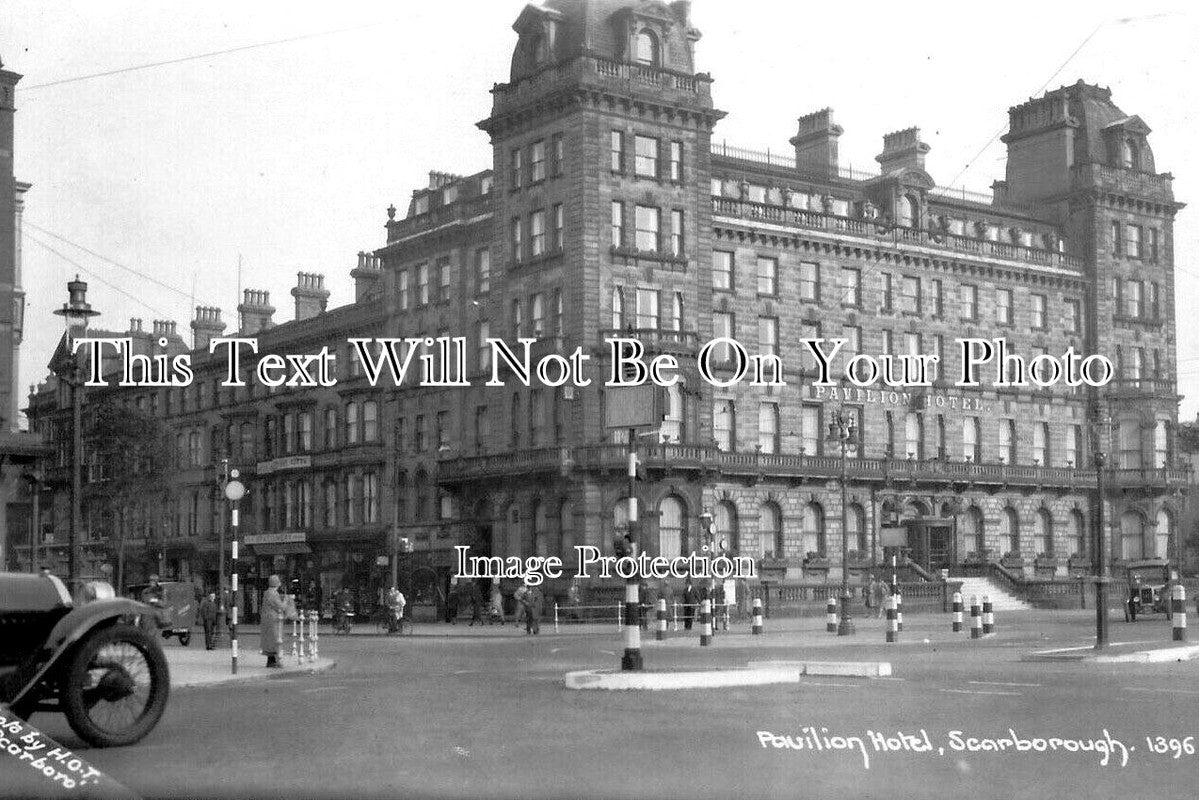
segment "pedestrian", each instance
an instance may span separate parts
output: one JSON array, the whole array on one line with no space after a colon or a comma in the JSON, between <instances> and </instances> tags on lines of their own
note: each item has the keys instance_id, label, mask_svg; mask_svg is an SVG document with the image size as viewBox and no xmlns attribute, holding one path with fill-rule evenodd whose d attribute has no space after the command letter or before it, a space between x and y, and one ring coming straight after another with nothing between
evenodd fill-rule
<instances>
[{"instance_id":1,"label":"pedestrian","mask_svg":"<svg viewBox=\"0 0 1199 800\"><path fill-rule=\"evenodd\" d=\"M526 628L526 634L539 635L540 619L542 614L544 598L539 586L532 586L527 588L523 598L524 611Z\"/></svg>"},{"instance_id":2,"label":"pedestrian","mask_svg":"<svg viewBox=\"0 0 1199 800\"><path fill-rule=\"evenodd\" d=\"M452 624L456 624L456 619L459 612L459 608L461 600L460 595L459 588L455 580L446 599L446 621Z\"/></svg>"},{"instance_id":3,"label":"pedestrian","mask_svg":"<svg viewBox=\"0 0 1199 800\"><path fill-rule=\"evenodd\" d=\"M214 638L218 615L218 610L215 592L210 592L204 596L199 605L198 614L203 628L206 650L215 650Z\"/></svg>"},{"instance_id":4,"label":"pedestrian","mask_svg":"<svg viewBox=\"0 0 1199 800\"><path fill-rule=\"evenodd\" d=\"M872 586L873 600L876 616L876 618L881 618L884 613L884 607L886 603L888 594L888 588L885 582L876 578Z\"/></svg>"},{"instance_id":5,"label":"pedestrian","mask_svg":"<svg viewBox=\"0 0 1199 800\"><path fill-rule=\"evenodd\" d=\"M388 616L388 633L394 633L402 631L402 622L406 599L397 587L392 585L387 593L385 601L389 611Z\"/></svg>"},{"instance_id":6,"label":"pedestrian","mask_svg":"<svg viewBox=\"0 0 1199 800\"><path fill-rule=\"evenodd\" d=\"M285 601L280 594L281 580L277 574L268 577L268 587L263 595L261 606L260 641L262 654L267 656L266 667L271 668L281 668L278 658L282 640L282 627L285 610Z\"/></svg>"},{"instance_id":7,"label":"pedestrian","mask_svg":"<svg viewBox=\"0 0 1199 800\"><path fill-rule=\"evenodd\" d=\"M683 595L683 607L684 629L690 631L692 627L698 595L697 591L692 582L690 575L686 579Z\"/></svg>"},{"instance_id":8,"label":"pedestrian","mask_svg":"<svg viewBox=\"0 0 1199 800\"><path fill-rule=\"evenodd\" d=\"M481 610L483 603L482 594L479 586L476 580L470 580L468 584L468 591L471 613L470 626L473 626L477 621L481 626L482 622Z\"/></svg>"},{"instance_id":9,"label":"pedestrian","mask_svg":"<svg viewBox=\"0 0 1199 800\"><path fill-rule=\"evenodd\" d=\"M149 576L149 585L141 592L141 602L160 607L163 601L164 591L159 581L159 577L156 573Z\"/></svg>"},{"instance_id":10,"label":"pedestrian","mask_svg":"<svg viewBox=\"0 0 1199 800\"><path fill-rule=\"evenodd\" d=\"M514 591L513 597L516 602L517 614L516 624L518 628L522 621L526 621L526 633L529 633L528 624L526 620L527 616L527 596L529 592L529 588L527 584L523 584Z\"/></svg>"},{"instance_id":11,"label":"pedestrian","mask_svg":"<svg viewBox=\"0 0 1199 800\"><path fill-rule=\"evenodd\" d=\"M497 620L502 627L504 622L503 596L498 581L494 581L491 586L489 616L489 624L494 624Z\"/></svg>"}]
</instances>

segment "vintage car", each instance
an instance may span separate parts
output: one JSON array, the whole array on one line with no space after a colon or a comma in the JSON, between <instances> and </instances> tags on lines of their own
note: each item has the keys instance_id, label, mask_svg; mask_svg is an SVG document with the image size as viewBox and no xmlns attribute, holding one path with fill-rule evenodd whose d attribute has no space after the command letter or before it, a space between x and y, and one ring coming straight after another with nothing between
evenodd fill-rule
<instances>
[{"instance_id":1,"label":"vintage car","mask_svg":"<svg viewBox=\"0 0 1199 800\"><path fill-rule=\"evenodd\" d=\"M0 701L23 719L38 711L61 711L74 731L84 740L96 747L121 746L138 742L157 724L166 706L170 686L168 666L157 637L146 634L141 621L154 610L139 602L116 597L111 585L97 580L78 584L74 600L63 581L51 575L0 573Z\"/></svg>"},{"instance_id":2,"label":"vintage car","mask_svg":"<svg viewBox=\"0 0 1199 800\"><path fill-rule=\"evenodd\" d=\"M1166 560L1156 559L1129 562L1124 566L1129 590L1124 602L1124 613L1125 621L1136 621L1137 616L1152 613L1166 615L1167 620L1171 617L1169 589L1171 574L1170 563Z\"/></svg>"},{"instance_id":3,"label":"vintage car","mask_svg":"<svg viewBox=\"0 0 1199 800\"><path fill-rule=\"evenodd\" d=\"M152 622L156 622L163 638L168 639L172 636L176 636L182 646L189 646L192 630L196 622L198 606L195 585L189 582L173 581L164 581L159 583L158 591L151 590L150 584L138 584L127 587L126 596L153 606L156 613L146 619L148 629L153 630Z\"/></svg>"}]
</instances>

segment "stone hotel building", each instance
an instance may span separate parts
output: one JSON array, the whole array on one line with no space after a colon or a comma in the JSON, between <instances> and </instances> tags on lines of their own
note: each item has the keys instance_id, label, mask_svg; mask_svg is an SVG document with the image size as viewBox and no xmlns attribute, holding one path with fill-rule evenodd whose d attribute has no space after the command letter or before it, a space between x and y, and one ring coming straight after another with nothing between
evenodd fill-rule
<instances>
[{"instance_id":1,"label":"stone hotel building","mask_svg":"<svg viewBox=\"0 0 1199 800\"><path fill-rule=\"evenodd\" d=\"M481 555L565 555L581 543L610 549L625 520L627 432L605 430L605 388L483 387L491 368L485 338L534 338L533 357L583 347L603 372L607 336L636 336L651 354L676 354L685 381L670 389L660 431L637 439L643 548L655 554L687 553L713 540L759 560L763 574L790 580L839 581L843 518L853 574L882 559L881 527L904 527L912 562L926 570L998 561L1030 579L1090 570L1097 502L1104 502L1114 559L1176 555L1181 496L1191 480L1173 450L1177 410L1173 228L1179 204L1153 155L1148 124L1116 106L1110 90L1080 81L1010 107L1006 174L987 196L939 186L924 167L928 149L916 127L885 134L874 173L848 169L838 161L839 128L829 108L800 116L788 149L757 152L713 143L720 119L686 2L548 0L519 14L510 76L492 88L492 112L478 124L493 145L492 169L464 177L435 171L402 212L389 208L383 245L358 257L355 302L325 311L322 277L301 274L294 321L274 325L267 292L246 292L241 329L260 336L264 353L339 349L336 388L232 391L216 386L216 364L197 351L197 383L189 389L119 395L160 415L175 436L179 464L163 507L140 512L138 534L175 574L216 578L215 532L224 519L213 467L228 458L250 487L248 568L311 577L329 591L347 583L371 590L388 578L388 557L411 541L415 579L444 582L458 543ZM1102 353L1116 364L1115 379L1104 389L1013 387L956 388L958 336L1003 337L1017 354ZM370 387L344 341L353 336L466 336L471 388ZM798 342L809 337L845 338L848 354L936 353L943 366L930 388L850 392L812 387L814 362ZM752 353L780 355L786 386L716 386L699 379L695 357L705 342L732 335ZM31 417L52 442L63 435L52 383L33 395ZM848 508L841 508L841 444L829 442L828 427L842 413L854 421L858 440L847 452ZM192 325L197 349L224 328L216 309L200 309ZM1097 446L1108 454L1105 497L1099 499L1092 456ZM95 559L111 559L110 530L89 528ZM46 526L61 544L62 514L52 514ZM716 373L732 374L727 349Z\"/></svg>"}]
</instances>

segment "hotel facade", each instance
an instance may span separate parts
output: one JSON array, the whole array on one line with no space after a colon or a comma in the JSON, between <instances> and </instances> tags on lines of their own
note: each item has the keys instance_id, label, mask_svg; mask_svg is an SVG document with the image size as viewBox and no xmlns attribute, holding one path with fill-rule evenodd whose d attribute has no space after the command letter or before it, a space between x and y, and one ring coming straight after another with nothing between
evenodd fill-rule
<instances>
[{"instance_id":1,"label":"hotel facade","mask_svg":"<svg viewBox=\"0 0 1199 800\"><path fill-rule=\"evenodd\" d=\"M254 576L277 570L332 591L346 585L374 597L399 563L400 582L443 588L460 544L476 555L558 555L569 565L577 544L611 549L627 525L629 432L607 429L604 383L558 387L491 386L490 338L532 338L532 358L583 349L603 377L611 337L637 338L652 355L674 354L683 380L666 391L661 425L636 440L641 549L670 557L712 546L756 558L764 576L807 583L840 582L843 537L855 582L884 556L881 530L901 528L918 572L997 562L1024 579L1060 579L1092 569L1097 504L1103 501L1112 558L1184 557L1177 526L1190 477L1174 450L1177 409L1173 227L1180 204L1154 158L1147 124L1115 106L1110 90L1079 81L1010 108L1006 174L986 196L939 186L925 169L926 146L915 127L884 135L876 172L849 169L838 161L839 128L829 108L801 116L787 148L758 153L713 142L720 119L708 74L698 71L689 3L551 0L520 13L509 80L494 85L492 113L478 124L493 147L492 168L470 176L433 172L404 209L388 208L385 244L358 255L354 302L328 311L322 276L299 274L294 321L275 325L267 292L246 291L240 332L258 336L262 352L337 352L338 384L328 388L221 388L223 362L206 355L208 340L224 330L218 309L198 309L193 326L196 379L191 388L101 391L161 418L177 455L169 493L133 513L133 539L148 555L142 568L214 583L218 534L227 517L218 476L234 466L251 491L241 514ZM997 371L988 365L979 388L955 386L961 337L1002 338L1018 355L1104 354L1116 375L1106 387L991 386ZM352 337L466 337L468 387L370 386L345 340ZM800 340L844 338L843 354L937 354L941 367L928 387L814 386L815 362ZM700 378L696 359L705 342L733 337L751 353L780 357L785 385L720 387ZM67 434L53 378L32 396L30 418L52 445ZM93 563L112 561L113 513L96 511L85 535ZM829 440L829 425L844 417L857 436L845 453L846 507L841 502L841 442ZM42 527L61 545L65 516L52 510ZM733 351L717 347L716 377L733 375ZM1098 496L1094 453L1106 453L1104 498Z\"/></svg>"}]
</instances>

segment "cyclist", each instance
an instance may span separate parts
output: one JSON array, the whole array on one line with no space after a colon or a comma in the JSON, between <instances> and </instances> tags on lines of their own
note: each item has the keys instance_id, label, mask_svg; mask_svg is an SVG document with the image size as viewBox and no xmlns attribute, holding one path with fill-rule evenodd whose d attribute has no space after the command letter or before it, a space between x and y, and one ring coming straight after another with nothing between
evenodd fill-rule
<instances>
[{"instance_id":1,"label":"cyclist","mask_svg":"<svg viewBox=\"0 0 1199 800\"><path fill-rule=\"evenodd\" d=\"M337 602L337 608L335 620L335 630L341 632L349 633L351 629L353 614L353 601L351 593L348 588L344 588L340 593Z\"/></svg>"}]
</instances>

